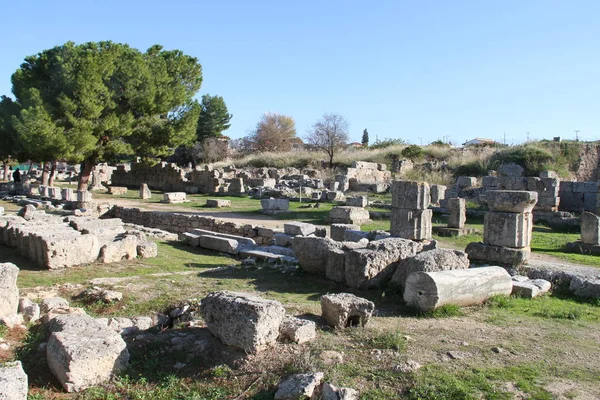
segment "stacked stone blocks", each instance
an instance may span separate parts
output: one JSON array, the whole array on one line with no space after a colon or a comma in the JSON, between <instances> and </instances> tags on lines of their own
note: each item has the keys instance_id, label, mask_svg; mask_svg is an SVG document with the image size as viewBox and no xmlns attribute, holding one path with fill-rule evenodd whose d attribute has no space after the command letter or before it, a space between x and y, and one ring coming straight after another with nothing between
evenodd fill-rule
<instances>
[{"instance_id":1,"label":"stacked stone blocks","mask_svg":"<svg viewBox=\"0 0 600 400\"><path fill-rule=\"evenodd\" d=\"M392 184L392 204L391 227L390 231L393 236L414 240L430 240L432 229L431 224L432 212L428 207L430 203L430 190L429 186L426 182L406 181L394 181Z\"/></svg>"}]
</instances>

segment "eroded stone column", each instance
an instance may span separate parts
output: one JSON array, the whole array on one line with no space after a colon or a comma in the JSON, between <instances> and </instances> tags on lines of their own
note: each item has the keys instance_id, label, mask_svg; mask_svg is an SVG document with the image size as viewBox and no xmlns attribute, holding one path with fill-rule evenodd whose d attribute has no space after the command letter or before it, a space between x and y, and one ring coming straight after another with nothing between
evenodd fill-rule
<instances>
[{"instance_id":1,"label":"eroded stone column","mask_svg":"<svg viewBox=\"0 0 600 400\"><path fill-rule=\"evenodd\" d=\"M430 189L427 182L407 181L394 181L392 184L392 204L391 227L390 231L393 236L414 240L427 240L431 239L431 233L432 229L431 224L432 212L428 207L430 203Z\"/></svg>"}]
</instances>

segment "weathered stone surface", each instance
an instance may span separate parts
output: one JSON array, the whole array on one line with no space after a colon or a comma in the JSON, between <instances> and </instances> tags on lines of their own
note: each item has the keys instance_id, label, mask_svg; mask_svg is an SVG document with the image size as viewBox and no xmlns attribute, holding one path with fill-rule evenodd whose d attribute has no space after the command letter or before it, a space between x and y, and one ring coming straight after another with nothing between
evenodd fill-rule
<instances>
[{"instance_id":1,"label":"weathered stone surface","mask_svg":"<svg viewBox=\"0 0 600 400\"><path fill-rule=\"evenodd\" d=\"M496 246L504 246L514 248L522 248L530 246L533 226L533 213L528 213L486 212L484 219L484 226L483 243Z\"/></svg>"},{"instance_id":2,"label":"weathered stone surface","mask_svg":"<svg viewBox=\"0 0 600 400\"><path fill-rule=\"evenodd\" d=\"M5 211L5 208L4 207L0 207L0 216L4 215Z\"/></svg>"},{"instance_id":3,"label":"weathered stone surface","mask_svg":"<svg viewBox=\"0 0 600 400\"><path fill-rule=\"evenodd\" d=\"M19 272L19 268L11 263L0 263L0 318L8 316L17 313L19 302L19 293L17 285L17 279Z\"/></svg>"},{"instance_id":4,"label":"weathered stone surface","mask_svg":"<svg viewBox=\"0 0 600 400\"><path fill-rule=\"evenodd\" d=\"M513 281L512 293L510 294L517 296L531 299L532 298L536 297L541 294L539 287L527 281L523 282L519 282Z\"/></svg>"},{"instance_id":5,"label":"weathered stone surface","mask_svg":"<svg viewBox=\"0 0 600 400\"><path fill-rule=\"evenodd\" d=\"M76 200L76 196L74 190L70 188L63 188L61 191L61 196L63 200L69 202L74 201Z\"/></svg>"},{"instance_id":6,"label":"weathered stone surface","mask_svg":"<svg viewBox=\"0 0 600 400\"><path fill-rule=\"evenodd\" d=\"M112 290L105 289L98 287L93 287L84 291L80 296L84 298L89 301L95 302L99 302L110 303L121 301L123 297L122 293Z\"/></svg>"},{"instance_id":7,"label":"weathered stone surface","mask_svg":"<svg viewBox=\"0 0 600 400\"><path fill-rule=\"evenodd\" d=\"M40 317L40 308L38 304L25 297L19 299L19 305L18 312L23 315L24 320L28 322L33 322L37 321Z\"/></svg>"},{"instance_id":8,"label":"weathered stone surface","mask_svg":"<svg viewBox=\"0 0 600 400\"><path fill-rule=\"evenodd\" d=\"M137 254L139 257L143 259L157 257L158 255L158 247L156 243L150 241L146 241L146 242L139 243L136 248Z\"/></svg>"},{"instance_id":9,"label":"weathered stone surface","mask_svg":"<svg viewBox=\"0 0 600 400\"><path fill-rule=\"evenodd\" d=\"M279 335L279 329L284 317L285 309L279 302L265 299L245 293L225 291L211 293L201 301L200 311L209 330L224 343L233 346L240 348L252 353L256 353L265 347L274 343Z\"/></svg>"},{"instance_id":10,"label":"weathered stone surface","mask_svg":"<svg viewBox=\"0 0 600 400\"><path fill-rule=\"evenodd\" d=\"M274 235L274 237L275 245L280 246L288 247L292 245L294 237L295 236L288 235L284 233L278 233Z\"/></svg>"},{"instance_id":11,"label":"weathered stone surface","mask_svg":"<svg viewBox=\"0 0 600 400\"><path fill-rule=\"evenodd\" d=\"M326 277L338 283L345 283L345 261L346 253L343 249L334 248L330 250L329 249L326 267Z\"/></svg>"},{"instance_id":12,"label":"weathered stone surface","mask_svg":"<svg viewBox=\"0 0 600 400\"><path fill-rule=\"evenodd\" d=\"M328 256L330 250L336 248L341 248L341 244L328 238L296 236L293 241L292 247L297 258L300 266L304 271L314 274L325 276L326 272Z\"/></svg>"},{"instance_id":13,"label":"weathered stone surface","mask_svg":"<svg viewBox=\"0 0 600 400\"><path fill-rule=\"evenodd\" d=\"M368 201L366 196L360 196L356 197L350 197L346 198L346 202L345 204L346 206L359 207L363 208L367 206L368 205Z\"/></svg>"},{"instance_id":14,"label":"weathered stone surface","mask_svg":"<svg viewBox=\"0 0 600 400\"><path fill-rule=\"evenodd\" d=\"M588 212L584 212L581 217L581 239L583 243L595 245L600 245L600 217L592 213Z\"/></svg>"},{"instance_id":15,"label":"weathered stone surface","mask_svg":"<svg viewBox=\"0 0 600 400\"><path fill-rule=\"evenodd\" d=\"M100 247L98 237L91 234L86 234L80 235L75 235L53 236L48 235L46 239L42 241L42 250L43 258L42 263L49 269L59 269L89 263L95 261L98 257Z\"/></svg>"},{"instance_id":16,"label":"weathered stone surface","mask_svg":"<svg viewBox=\"0 0 600 400\"><path fill-rule=\"evenodd\" d=\"M445 200L446 196L445 196L447 188L445 185L435 184L431 184L430 187L430 201L432 205L434 205L439 206L441 201Z\"/></svg>"},{"instance_id":17,"label":"weathered stone surface","mask_svg":"<svg viewBox=\"0 0 600 400\"><path fill-rule=\"evenodd\" d=\"M231 200L221 199L207 199L206 202L206 207L212 208L216 208L231 207Z\"/></svg>"},{"instance_id":18,"label":"weathered stone surface","mask_svg":"<svg viewBox=\"0 0 600 400\"><path fill-rule=\"evenodd\" d=\"M392 278L391 283L399 287L403 288L406 280L412 273L420 271L429 272L469 268L469 260L466 253L458 250L440 249L432 249L434 250L425 251L400 261Z\"/></svg>"},{"instance_id":19,"label":"weathered stone surface","mask_svg":"<svg viewBox=\"0 0 600 400\"><path fill-rule=\"evenodd\" d=\"M399 260L414 256L423 249L423 244L404 239L398 238L388 238L371 242L368 244L367 248L351 250L345 254L344 264L345 278L345 282L349 287L365 289L379 286L387 282L395 272Z\"/></svg>"},{"instance_id":20,"label":"weathered stone surface","mask_svg":"<svg viewBox=\"0 0 600 400\"><path fill-rule=\"evenodd\" d=\"M289 316L285 316L279 328L280 336L282 339L301 344L307 342L316 338L316 324L312 321Z\"/></svg>"},{"instance_id":21,"label":"weathered stone surface","mask_svg":"<svg viewBox=\"0 0 600 400\"><path fill-rule=\"evenodd\" d=\"M349 293L339 293L337 294L330 294L321 296L321 308L323 317L331 327L338 329L354 326L365 326L369 321L374 310L374 303L366 299L358 297Z\"/></svg>"},{"instance_id":22,"label":"weathered stone surface","mask_svg":"<svg viewBox=\"0 0 600 400\"><path fill-rule=\"evenodd\" d=\"M289 222L284 224L284 233L288 235L295 236L308 236L315 233L315 225L307 223L299 222Z\"/></svg>"},{"instance_id":23,"label":"weathered stone surface","mask_svg":"<svg viewBox=\"0 0 600 400\"><path fill-rule=\"evenodd\" d=\"M150 199L151 197L151 192L147 184L145 183L143 183L140 188L140 193L139 195L141 199Z\"/></svg>"},{"instance_id":24,"label":"weathered stone surface","mask_svg":"<svg viewBox=\"0 0 600 400\"><path fill-rule=\"evenodd\" d=\"M126 187L113 186L109 187L109 193L115 195L122 195L127 193L128 191L127 187Z\"/></svg>"},{"instance_id":25,"label":"weathered stone surface","mask_svg":"<svg viewBox=\"0 0 600 400\"><path fill-rule=\"evenodd\" d=\"M314 396L318 396L319 388L324 375L321 371L313 374L301 374L293 375L286 380L280 383L274 398L276 400L289 400L310 399L317 398Z\"/></svg>"},{"instance_id":26,"label":"weathered stone surface","mask_svg":"<svg viewBox=\"0 0 600 400\"><path fill-rule=\"evenodd\" d=\"M359 225L364 224L370 221L370 216L368 210L360 207L338 206L333 207L329 213L329 219L331 223L350 224L354 224Z\"/></svg>"},{"instance_id":27,"label":"weathered stone surface","mask_svg":"<svg viewBox=\"0 0 600 400\"><path fill-rule=\"evenodd\" d=\"M329 383L323 383L321 390L321 400L359 400L359 393L356 389L348 388L341 387L341 388Z\"/></svg>"},{"instance_id":28,"label":"weathered stone surface","mask_svg":"<svg viewBox=\"0 0 600 400\"><path fill-rule=\"evenodd\" d=\"M92 192L85 190L87 191L77 191L76 197L78 203L88 203L92 201Z\"/></svg>"},{"instance_id":29,"label":"weathered stone surface","mask_svg":"<svg viewBox=\"0 0 600 400\"><path fill-rule=\"evenodd\" d=\"M524 171L524 168L517 164L513 163L504 163L499 166L497 171L499 175L503 176L514 177L521 177Z\"/></svg>"},{"instance_id":30,"label":"weathered stone surface","mask_svg":"<svg viewBox=\"0 0 600 400\"><path fill-rule=\"evenodd\" d=\"M543 294L548 292L551 290L552 286L551 282L548 281L544 279L533 279L529 281L530 283L536 286L540 289L540 294Z\"/></svg>"},{"instance_id":31,"label":"weathered stone surface","mask_svg":"<svg viewBox=\"0 0 600 400\"><path fill-rule=\"evenodd\" d=\"M332 224L330 227L330 236L333 240L338 241L344 241L345 239L344 233L348 230L360 230L360 226L359 225L351 224Z\"/></svg>"},{"instance_id":32,"label":"weathered stone surface","mask_svg":"<svg viewBox=\"0 0 600 400\"><path fill-rule=\"evenodd\" d=\"M169 193L164 193L163 196L163 200L161 200L161 202L166 203L182 203L187 201L186 193L184 192L171 192Z\"/></svg>"},{"instance_id":33,"label":"weathered stone surface","mask_svg":"<svg viewBox=\"0 0 600 400\"><path fill-rule=\"evenodd\" d=\"M66 299L59 297L50 297L42 300L40 307L42 313L47 313L55 309L60 308L69 308L69 303Z\"/></svg>"},{"instance_id":34,"label":"weathered stone surface","mask_svg":"<svg viewBox=\"0 0 600 400\"><path fill-rule=\"evenodd\" d=\"M477 182L477 178L475 177L459 176L456 180L456 184L459 189L469 188L472 187L476 186Z\"/></svg>"},{"instance_id":35,"label":"weathered stone surface","mask_svg":"<svg viewBox=\"0 0 600 400\"><path fill-rule=\"evenodd\" d=\"M200 247L212 250L226 253L231 254L238 254L239 243L236 239L228 239L228 238L211 235L200 235Z\"/></svg>"},{"instance_id":36,"label":"weathered stone surface","mask_svg":"<svg viewBox=\"0 0 600 400\"><path fill-rule=\"evenodd\" d=\"M423 210L427 209L431 201L429 184L427 182L409 181L399 180L401 181L393 181L391 186L392 200L392 207L395 208L415 210Z\"/></svg>"},{"instance_id":37,"label":"weathered stone surface","mask_svg":"<svg viewBox=\"0 0 600 400\"><path fill-rule=\"evenodd\" d=\"M428 209L422 210L394 209L392 210L390 231L393 236L414 240L427 240L431 239L432 226L431 222L432 214L432 210Z\"/></svg>"},{"instance_id":38,"label":"weathered stone surface","mask_svg":"<svg viewBox=\"0 0 600 400\"><path fill-rule=\"evenodd\" d=\"M24 323L24 319L22 315L20 314L10 314L12 315L5 316L1 318L0 319L0 325L5 325L7 328L11 329L18 328L25 329L27 328L23 325Z\"/></svg>"},{"instance_id":39,"label":"weathered stone surface","mask_svg":"<svg viewBox=\"0 0 600 400\"><path fill-rule=\"evenodd\" d=\"M20 361L11 362L0 364L0 400L27 400L28 388L28 378L23 369Z\"/></svg>"},{"instance_id":40,"label":"weathered stone surface","mask_svg":"<svg viewBox=\"0 0 600 400\"><path fill-rule=\"evenodd\" d=\"M150 329L154 325L151 317L144 317L124 318L110 318L107 322L107 326L114 331L124 336L130 335L138 332L144 330Z\"/></svg>"},{"instance_id":41,"label":"weathered stone surface","mask_svg":"<svg viewBox=\"0 0 600 400\"><path fill-rule=\"evenodd\" d=\"M368 239L369 234L370 233L359 230L346 230L344 233L344 242L359 242L365 239L369 240Z\"/></svg>"},{"instance_id":42,"label":"weathered stone surface","mask_svg":"<svg viewBox=\"0 0 600 400\"><path fill-rule=\"evenodd\" d=\"M460 229L463 228L466 222L466 200L463 198L451 198L447 200L447 207L449 210L449 214L448 227L452 228L456 228Z\"/></svg>"},{"instance_id":43,"label":"weathered stone surface","mask_svg":"<svg viewBox=\"0 0 600 400\"><path fill-rule=\"evenodd\" d=\"M129 359L129 355L125 343L119 334L86 315L61 315L56 317L49 322L49 330L51 334L46 349L46 356L50 370L57 378L67 392L77 392L93 386L105 383L115 374L126 367Z\"/></svg>"},{"instance_id":44,"label":"weathered stone surface","mask_svg":"<svg viewBox=\"0 0 600 400\"><path fill-rule=\"evenodd\" d=\"M272 198L268 199L261 199L261 206L264 211L284 211L289 209L289 199L277 199Z\"/></svg>"},{"instance_id":45,"label":"weathered stone surface","mask_svg":"<svg viewBox=\"0 0 600 400\"><path fill-rule=\"evenodd\" d=\"M586 279L578 277L573 277L570 283L569 287L569 291L578 297L592 299L600 299L600 279Z\"/></svg>"},{"instance_id":46,"label":"weathered stone surface","mask_svg":"<svg viewBox=\"0 0 600 400\"><path fill-rule=\"evenodd\" d=\"M519 248L520 249L489 245L478 242L472 242L467 245L465 251L468 255L471 262L480 262L490 264L494 264L506 266L517 266L525 264L529 261L531 250L529 247Z\"/></svg>"},{"instance_id":47,"label":"weathered stone surface","mask_svg":"<svg viewBox=\"0 0 600 400\"><path fill-rule=\"evenodd\" d=\"M514 213L528 213L532 211L538 199L538 193L533 191L500 190L490 190L485 197L490 211Z\"/></svg>"},{"instance_id":48,"label":"weathered stone surface","mask_svg":"<svg viewBox=\"0 0 600 400\"><path fill-rule=\"evenodd\" d=\"M138 236L134 235L128 235L130 234L119 237L103 246L100 250L99 260L104 263L109 263L118 262L124 259L135 259L137 256Z\"/></svg>"},{"instance_id":49,"label":"weathered stone surface","mask_svg":"<svg viewBox=\"0 0 600 400\"><path fill-rule=\"evenodd\" d=\"M494 295L510 295L514 283L507 271L501 267L485 267L433 272L416 272L407 277L405 284L404 299L409 306L414 307L420 311L425 312L433 310L447 304L453 304L461 306L468 306L481 303Z\"/></svg>"}]
</instances>

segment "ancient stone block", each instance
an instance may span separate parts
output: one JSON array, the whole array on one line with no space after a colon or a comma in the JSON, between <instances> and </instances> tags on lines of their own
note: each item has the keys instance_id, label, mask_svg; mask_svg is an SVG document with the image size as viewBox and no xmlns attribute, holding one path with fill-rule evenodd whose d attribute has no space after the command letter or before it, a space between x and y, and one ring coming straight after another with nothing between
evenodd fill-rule
<instances>
[{"instance_id":1,"label":"ancient stone block","mask_svg":"<svg viewBox=\"0 0 600 400\"><path fill-rule=\"evenodd\" d=\"M492 189L497 187L498 185L498 177L494 176L484 176L482 179L482 187Z\"/></svg>"},{"instance_id":2,"label":"ancient stone block","mask_svg":"<svg viewBox=\"0 0 600 400\"><path fill-rule=\"evenodd\" d=\"M350 197L346 198L346 201L345 205L348 206L356 207L360 207L364 208L368 205L368 201L366 196L360 196L356 197Z\"/></svg>"},{"instance_id":3,"label":"ancient stone block","mask_svg":"<svg viewBox=\"0 0 600 400\"><path fill-rule=\"evenodd\" d=\"M513 282L513 285L511 294L517 296L531 299L538 296L541 292L539 287L529 282L525 281L526 282Z\"/></svg>"},{"instance_id":4,"label":"ancient stone block","mask_svg":"<svg viewBox=\"0 0 600 400\"><path fill-rule=\"evenodd\" d=\"M331 202L338 201L345 201L345 196L343 192L338 190L339 191L332 191L322 192L325 196L324 200L327 201Z\"/></svg>"},{"instance_id":5,"label":"ancient stone block","mask_svg":"<svg viewBox=\"0 0 600 400\"><path fill-rule=\"evenodd\" d=\"M483 243L496 246L504 246L514 248L523 248L530 246L533 224L533 215L529 212L523 214L519 213L493 212L486 212L484 219L484 228Z\"/></svg>"},{"instance_id":6,"label":"ancient stone block","mask_svg":"<svg viewBox=\"0 0 600 400\"><path fill-rule=\"evenodd\" d=\"M469 188L472 187L476 186L477 182L477 178L475 177L459 176L456 180L456 184L459 189Z\"/></svg>"},{"instance_id":7,"label":"ancient stone block","mask_svg":"<svg viewBox=\"0 0 600 400\"><path fill-rule=\"evenodd\" d=\"M332 384L328 383L323 383L321 390L321 400L359 400L359 394L358 390L351 388L342 387L338 387Z\"/></svg>"},{"instance_id":8,"label":"ancient stone block","mask_svg":"<svg viewBox=\"0 0 600 400\"><path fill-rule=\"evenodd\" d=\"M238 252L239 242L234 239L228 239L228 238L211 235L200 235L200 247L212 250L226 253L231 254L237 254Z\"/></svg>"},{"instance_id":9,"label":"ancient stone block","mask_svg":"<svg viewBox=\"0 0 600 400\"><path fill-rule=\"evenodd\" d=\"M441 201L445 199L445 195L447 188L445 185L435 184L431 184L430 187L430 196L431 200L430 200L432 205L439 205Z\"/></svg>"},{"instance_id":10,"label":"ancient stone block","mask_svg":"<svg viewBox=\"0 0 600 400\"><path fill-rule=\"evenodd\" d=\"M311 374L299 374L293 375L286 380L281 382L276 393L275 392L274 400L287 400L310 399L316 399L316 395L318 394L320 385L325 375L321 372Z\"/></svg>"},{"instance_id":11,"label":"ancient stone block","mask_svg":"<svg viewBox=\"0 0 600 400\"><path fill-rule=\"evenodd\" d=\"M15 265L11 263L0 263L0 318L16 314L18 310L19 298L19 293L17 285L17 279L19 272L19 268Z\"/></svg>"},{"instance_id":12,"label":"ancient stone block","mask_svg":"<svg viewBox=\"0 0 600 400\"><path fill-rule=\"evenodd\" d=\"M143 183L140 188L140 193L139 195L141 199L150 199L151 197L151 192L147 184L145 183Z\"/></svg>"},{"instance_id":13,"label":"ancient stone block","mask_svg":"<svg viewBox=\"0 0 600 400\"><path fill-rule=\"evenodd\" d=\"M98 239L95 235L88 234L78 235L67 235L56 237L41 238L41 243L42 263L49 269L55 269L66 268L77 265L86 264L95 261L98 257L100 247Z\"/></svg>"},{"instance_id":14,"label":"ancient stone block","mask_svg":"<svg viewBox=\"0 0 600 400\"><path fill-rule=\"evenodd\" d=\"M187 201L185 192L172 192L168 193L164 193L163 196L163 200L161 200L161 202L166 203L182 203Z\"/></svg>"},{"instance_id":15,"label":"ancient stone block","mask_svg":"<svg viewBox=\"0 0 600 400\"><path fill-rule=\"evenodd\" d=\"M328 238L296 236L293 241L292 247L297 258L300 266L304 271L318 275L325 276L329 251L335 248L341 248L341 244Z\"/></svg>"},{"instance_id":16,"label":"ancient stone block","mask_svg":"<svg viewBox=\"0 0 600 400\"><path fill-rule=\"evenodd\" d=\"M337 294L329 294L321 296L321 303L322 315L330 327L337 329L342 329L347 327L360 326L365 326L369 321L375 308L374 303L366 299L358 297L349 293L339 293Z\"/></svg>"},{"instance_id":17,"label":"ancient stone block","mask_svg":"<svg viewBox=\"0 0 600 400\"><path fill-rule=\"evenodd\" d=\"M405 181L399 180L401 181L393 181L391 186L392 200L392 207L394 208L422 210L427 209L431 201L429 184L427 182Z\"/></svg>"},{"instance_id":18,"label":"ancient stone block","mask_svg":"<svg viewBox=\"0 0 600 400\"><path fill-rule=\"evenodd\" d=\"M569 286L569 291L578 297L590 299L600 299L600 279L586 279L575 276L572 279Z\"/></svg>"},{"instance_id":19,"label":"ancient stone block","mask_svg":"<svg viewBox=\"0 0 600 400\"><path fill-rule=\"evenodd\" d=\"M62 200L62 196L61 189L56 187L48 187L48 197L54 200Z\"/></svg>"},{"instance_id":20,"label":"ancient stone block","mask_svg":"<svg viewBox=\"0 0 600 400\"><path fill-rule=\"evenodd\" d=\"M331 223L352 224L360 225L365 223L370 222L370 218L369 213L366 209L358 207L341 206L337 206L332 208L329 214L329 219Z\"/></svg>"},{"instance_id":21,"label":"ancient stone block","mask_svg":"<svg viewBox=\"0 0 600 400\"><path fill-rule=\"evenodd\" d=\"M391 283L396 286L403 288L407 277L413 273L421 271L426 272L430 272L469 268L469 262L468 255L464 252L456 250L440 249L432 249L434 250L425 251L400 261L392 278Z\"/></svg>"},{"instance_id":22,"label":"ancient stone block","mask_svg":"<svg viewBox=\"0 0 600 400\"><path fill-rule=\"evenodd\" d=\"M73 189L67 188L63 188L61 191L61 196L64 201L75 201L76 199Z\"/></svg>"},{"instance_id":23,"label":"ancient stone block","mask_svg":"<svg viewBox=\"0 0 600 400\"><path fill-rule=\"evenodd\" d=\"M206 202L206 207L213 208L231 207L231 200L221 199L207 199Z\"/></svg>"},{"instance_id":24,"label":"ancient stone block","mask_svg":"<svg viewBox=\"0 0 600 400\"><path fill-rule=\"evenodd\" d=\"M538 197L538 193L530 191L495 190L488 192L486 196L487 203L490 211L506 212L513 213L524 213L531 212L537 202Z\"/></svg>"},{"instance_id":25,"label":"ancient stone block","mask_svg":"<svg viewBox=\"0 0 600 400\"><path fill-rule=\"evenodd\" d=\"M308 236L315 233L315 225L307 223L299 222L290 222L284 224L284 233L288 235L295 236Z\"/></svg>"},{"instance_id":26,"label":"ancient stone block","mask_svg":"<svg viewBox=\"0 0 600 400\"><path fill-rule=\"evenodd\" d=\"M77 392L87 388L105 383L115 374L128 366L129 354L125 343L120 335L87 315L59 315L50 322L49 327L51 334L46 347L46 356L49 368L59 381L67 392Z\"/></svg>"},{"instance_id":27,"label":"ancient stone block","mask_svg":"<svg viewBox=\"0 0 600 400\"><path fill-rule=\"evenodd\" d=\"M40 317L40 308L38 304L25 297L19 299L19 303L18 312L23 315L24 320L27 322L33 322L37 321Z\"/></svg>"},{"instance_id":28,"label":"ancient stone block","mask_svg":"<svg viewBox=\"0 0 600 400\"><path fill-rule=\"evenodd\" d=\"M340 241L344 241L345 239L344 233L348 230L360 230L360 226L359 225L351 224L332 224L330 227L330 235L333 240Z\"/></svg>"},{"instance_id":29,"label":"ancient stone block","mask_svg":"<svg viewBox=\"0 0 600 400\"><path fill-rule=\"evenodd\" d=\"M500 246L489 245L478 242L472 242L467 245L465 251L468 255L471 262L477 262L489 264L495 264L505 266L519 266L527 263L529 259L531 251L530 247L520 248L511 248Z\"/></svg>"},{"instance_id":30,"label":"ancient stone block","mask_svg":"<svg viewBox=\"0 0 600 400\"><path fill-rule=\"evenodd\" d=\"M27 400L28 388L28 377L23 369L20 361L10 362L0 364L0 399L5 400Z\"/></svg>"},{"instance_id":31,"label":"ancient stone block","mask_svg":"<svg viewBox=\"0 0 600 400\"><path fill-rule=\"evenodd\" d=\"M292 245L294 237L295 236L288 235L284 233L278 233L274 235L274 237L275 245L280 246L288 247Z\"/></svg>"},{"instance_id":32,"label":"ancient stone block","mask_svg":"<svg viewBox=\"0 0 600 400\"><path fill-rule=\"evenodd\" d=\"M156 243L150 241L146 241L144 242L138 243L137 248L137 254L140 258L144 259L156 257L158 256L158 247Z\"/></svg>"},{"instance_id":33,"label":"ancient stone block","mask_svg":"<svg viewBox=\"0 0 600 400\"><path fill-rule=\"evenodd\" d=\"M315 339L316 335L316 324L312 321L289 316L285 316L280 326L279 330L281 338L289 341L301 344L309 341Z\"/></svg>"},{"instance_id":34,"label":"ancient stone block","mask_svg":"<svg viewBox=\"0 0 600 400\"><path fill-rule=\"evenodd\" d=\"M124 259L135 259L137 256L138 237L134 235L124 235L126 236L116 238L102 247L99 254L99 261L106 263L118 262Z\"/></svg>"},{"instance_id":35,"label":"ancient stone block","mask_svg":"<svg viewBox=\"0 0 600 400\"><path fill-rule=\"evenodd\" d=\"M466 222L466 200L463 198L452 198L447 200L447 207L449 210L449 214L448 227L453 228L463 228Z\"/></svg>"},{"instance_id":36,"label":"ancient stone block","mask_svg":"<svg viewBox=\"0 0 600 400\"><path fill-rule=\"evenodd\" d=\"M583 243L589 244L596 245L600 244L600 217L592 213L588 212L584 212L581 217L581 238Z\"/></svg>"},{"instance_id":37,"label":"ancient stone block","mask_svg":"<svg viewBox=\"0 0 600 400\"><path fill-rule=\"evenodd\" d=\"M341 249L334 248L334 249L329 250L327 258L326 269L326 277L338 283L345 283L345 262L346 252Z\"/></svg>"},{"instance_id":38,"label":"ancient stone block","mask_svg":"<svg viewBox=\"0 0 600 400\"><path fill-rule=\"evenodd\" d=\"M63 308L69 308L69 303L66 299L59 297L50 297L42 300L40 307L42 313L48 313L54 309Z\"/></svg>"},{"instance_id":39,"label":"ancient stone block","mask_svg":"<svg viewBox=\"0 0 600 400\"><path fill-rule=\"evenodd\" d=\"M92 193L88 191L77 191L77 202L82 203L92 202Z\"/></svg>"},{"instance_id":40,"label":"ancient stone block","mask_svg":"<svg viewBox=\"0 0 600 400\"><path fill-rule=\"evenodd\" d=\"M432 225L431 226L432 210L428 209L422 210L392 209L390 232L394 236L414 240L426 240L431 239Z\"/></svg>"},{"instance_id":41,"label":"ancient stone block","mask_svg":"<svg viewBox=\"0 0 600 400\"><path fill-rule=\"evenodd\" d=\"M261 206L264 211L284 211L289 209L289 199L276 199L270 198L272 199L261 199Z\"/></svg>"},{"instance_id":42,"label":"ancient stone block","mask_svg":"<svg viewBox=\"0 0 600 400\"><path fill-rule=\"evenodd\" d=\"M279 335L279 329L285 314L285 309L279 302L265 299L245 293L222 291L211 293L201 301L200 311L209 330L224 343L244 350L251 353L256 353L266 346L273 344Z\"/></svg>"},{"instance_id":43,"label":"ancient stone block","mask_svg":"<svg viewBox=\"0 0 600 400\"><path fill-rule=\"evenodd\" d=\"M110 194L119 195L123 195L127 193L128 191L127 187L114 186L110 186L112 187L109 187L109 192Z\"/></svg>"}]
</instances>

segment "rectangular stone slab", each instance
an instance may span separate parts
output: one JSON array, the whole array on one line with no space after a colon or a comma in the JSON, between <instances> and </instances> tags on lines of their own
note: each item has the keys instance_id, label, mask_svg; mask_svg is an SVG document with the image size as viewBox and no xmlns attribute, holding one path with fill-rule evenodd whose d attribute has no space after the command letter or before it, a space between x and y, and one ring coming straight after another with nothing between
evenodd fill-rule
<instances>
[{"instance_id":1,"label":"rectangular stone slab","mask_svg":"<svg viewBox=\"0 0 600 400\"><path fill-rule=\"evenodd\" d=\"M485 244L515 248L522 248L530 246L532 233L533 221L533 213L523 213L487 212L484 218L484 234L483 241Z\"/></svg>"}]
</instances>

